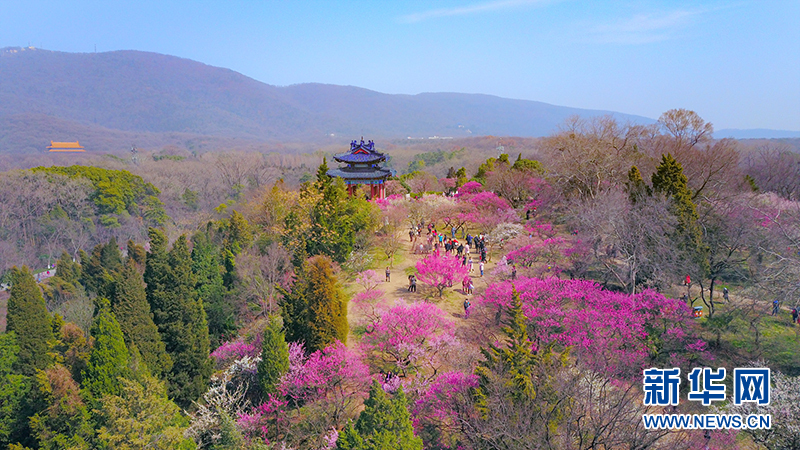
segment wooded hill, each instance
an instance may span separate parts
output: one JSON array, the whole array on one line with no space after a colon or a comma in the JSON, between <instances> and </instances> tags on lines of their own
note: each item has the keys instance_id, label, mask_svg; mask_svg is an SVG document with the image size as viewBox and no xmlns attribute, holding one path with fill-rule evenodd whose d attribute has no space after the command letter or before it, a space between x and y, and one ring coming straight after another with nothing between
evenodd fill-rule
<instances>
[{"instance_id":1,"label":"wooded hill","mask_svg":"<svg viewBox=\"0 0 800 450\"><path fill-rule=\"evenodd\" d=\"M415 95L390 95L351 86L304 84L281 87L265 84L230 70L172 56L136 51L121 51L101 53L67 53L28 48L4 48L0 53L0 152L28 152L43 149L51 140L79 140L91 151L128 151L132 143L153 148L165 145L174 145L203 150L252 146L256 142L275 141L347 142L355 136L366 135L376 138L495 135L536 137L551 134L569 116L591 117L611 114L622 122L653 123L652 119L604 111L577 109L531 101L515 100L486 95L447 93L426 93Z\"/></svg>"}]
</instances>

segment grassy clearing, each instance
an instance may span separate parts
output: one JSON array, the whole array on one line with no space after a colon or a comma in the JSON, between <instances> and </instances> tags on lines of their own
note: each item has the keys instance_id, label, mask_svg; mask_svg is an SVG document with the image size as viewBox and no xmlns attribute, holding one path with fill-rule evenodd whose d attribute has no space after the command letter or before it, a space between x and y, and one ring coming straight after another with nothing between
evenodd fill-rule
<instances>
[{"instance_id":1,"label":"grassy clearing","mask_svg":"<svg viewBox=\"0 0 800 450\"><path fill-rule=\"evenodd\" d=\"M753 308L743 307L732 302L725 304L719 304L715 316L711 319L704 317L699 322L703 337L707 340L720 359L734 366L757 360L765 360L769 365L789 375L800 375L800 325L792 324L790 310L782 309L777 316L770 315L770 305L766 304Z\"/></svg>"}]
</instances>

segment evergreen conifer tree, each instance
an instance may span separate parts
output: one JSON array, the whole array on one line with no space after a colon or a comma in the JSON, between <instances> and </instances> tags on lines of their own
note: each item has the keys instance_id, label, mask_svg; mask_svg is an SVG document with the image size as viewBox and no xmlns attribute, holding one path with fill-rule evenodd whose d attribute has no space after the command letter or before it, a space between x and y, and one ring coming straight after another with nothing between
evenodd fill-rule
<instances>
[{"instance_id":1,"label":"evergreen conifer tree","mask_svg":"<svg viewBox=\"0 0 800 450\"><path fill-rule=\"evenodd\" d=\"M644 180L639 170L636 166L632 166L628 173L628 181L626 184L626 189L629 195L629 199L632 203L636 203L645 197L652 194L651 188L645 184Z\"/></svg>"},{"instance_id":2,"label":"evergreen conifer tree","mask_svg":"<svg viewBox=\"0 0 800 450\"><path fill-rule=\"evenodd\" d=\"M127 240L127 252L128 258L133 260L139 268L143 268L145 264L146 256L146 251L144 247L135 243L131 240Z\"/></svg>"},{"instance_id":3,"label":"evergreen conifer tree","mask_svg":"<svg viewBox=\"0 0 800 450\"><path fill-rule=\"evenodd\" d=\"M315 186L321 193L332 183L332 178L326 173L329 171L329 167L327 164L327 157L323 157L323 162L318 168L316 174L316 179Z\"/></svg>"},{"instance_id":4,"label":"evergreen conifer tree","mask_svg":"<svg viewBox=\"0 0 800 450\"><path fill-rule=\"evenodd\" d=\"M122 330L113 313L107 299L102 298L98 301L99 310L92 324L91 334L95 342L90 355L88 364L83 373L82 385L97 399L107 394L112 395L120 395L119 377L127 375L128 371L129 353L124 341Z\"/></svg>"},{"instance_id":5,"label":"evergreen conifer tree","mask_svg":"<svg viewBox=\"0 0 800 450\"><path fill-rule=\"evenodd\" d=\"M12 284L7 309L7 332L16 332L16 342L19 347L19 351L15 366L15 372L30 376L35 374L37 370L42 370L52 363L52 358L49 352L49 345L54 339L51 326L51 318L46 308L43 296L30 270L24 265L20 270L15 266L11 272Z\"/></svg>"},{"instance_id":6,"label":"evergreen conifer tree","mask_svg":"<svg viewBox=\"0 0 800 450\"><path fill-rule=\"evenodd\" d=\"M63 251L57 262L56 271L56 276L57 276L66 282L74 285L78 285L81 275L81 267L79 263L72 261L72 257L66 252Z\"/></svg>"},{"instance_id":7,"label":"evergreen conifer tree","mask_svg":"<svg viewBox=\"0 0 800 450\"><path fill-rule=\"evenodd\" d=\"M30 378L24 375L12 373L18 356L19 347L16 343L15 333L9 332L0 334L0 447L5 448L10 444L24 438L27 433L28 419L25 409L27 398L30 392Z\"/></svg>"},{"instance_id":8,"label":"evergreen conifer tree","mask_svg":"<svg viewBox=\"0 0 800 450\"><path fill-rule=\"evenodd\" d=\"M80 263L73 262L69 254L63 252L58 261L56 273L50 278L47 284L44 288L44 294L48 305L51 309L77 297L82 296L84 292L81 283L80 285L81 271Z\"/></svg>"},{"instance_id":9,"label":"evergreen conifer tree","mask_svg":"<svg viewBox=\"0 0 800 450\"><path fill-rule=\"evenodd\" d=\"M322 349L336 341L346 342L349 329L347 321L347 300L334 273L330 258L319 255L308 259L304 264L298 279L293 286L291 292L285 292L282 304L284 321L287 337L291 341L300 341L305 342L307 350L311 352Z\"/></svg>"},{"instance_id":10,"label":"evergreen conifer tree","mask_svg":"<svg viewBox=\"0 0 800 450\"><path fill-rule=\"evenodd\" d=\"M502 330L507 338L507 344L498 346L491 343L488 348L482 348L481 352L484 357L476 372L484 386L492 379L490 372L497 370L501 367L515 387L515 396L520 399L532 398L536 395L532 373L539 357L532 352L532 344L528 337L526 319L522 310L521 300L516 288L512 286L512 299L508 317L504 322ZM479 399L481 390L479 387Z\"/></svg>"},{"instance_id":11,"label":"evergreen conifer tree","mask_svg":"<svg viewBox=\"0 0 800 450\"><path fill-rule=\"evenodd\" d=\"M68 370L59 363L43 371L39 371L34 378L35 389L33 391L32 402L38 412L30 418L30 428L40 450L61 450L65 449L76 450L90 449L94 432L89 411L81 396L77 383L72 378Z\"/></svg>"},{"instance_id":12,"label":"evergreen conifer tree","mask_svg":"<svg viewBox=\"0 0 800 450\"><path fill-rule=\"evenodd\" d=\"M691 200L692 196L688 184L688 179L683 173L682 166L670 153L662 156L661 162L652 176L652 184L654 192L673 199L677 215L682 224L685 226L692 222L696 221L698 217L695 204Z\"/></svg>"},{"instance_id":13,"label":"evergreen conifer tree","mask_svg":"<svg viewBox=\"0 0 800 450\"><path fill-rule=\"evenodd\" d=\"M115 274L121 267L121 257L117 246L116 241L113 237L106 245L99 244L95 246L90 257L86 260L82 260L82 282L85 287L87 292L95 294L99 297L111 298Z\"/></svg>"},{"instance_id":14,"label":"evergreen conifer tree","mask_svg":"<svg viewBox=\"0 0 800 450\"><path fill-rule=\"evenodd\" d=\"M173 367L171 359L165 350L165 346L151 315L150 306L147 301L144 282L141 273L137 270L136 263L132 258L128 258L124 268L116 277L113 302L112 306L114 314L122 329L126 345L130 348L135 346L141 354L143 360L153 375L159 377Z\"/></svg>"},{"instance_id":15,"label":"evergreen conifer tree","mask_svg":"<svg viewBox=\"0 0 800 450\"><path fill-rule=\"evenodd\" d=\"M101 254L101 264L107 271L112 273L122 269L122 258L116 238L112 236L108 243L103 246Z\"/></svg>"},{"instance_id":16,"label":"evergreen conifer tree","mask_svg":"<svg viewBox=\"0 0 800 450\"><path fill-rule=\"evenodd\" d=\"M164 384L151 376L145 375L139 380L120 378L121 395L104 395L99 406L94 412L102 425L97 431L97 448L144 449L165 449L188 450L195 449L197 444L183 436L188 422L182 415L179 407L167 398Z\"/></svg>"},{"instance_id":17,"label":"evergreen conifer tree","mask_svg":"<svg viewBox=\"0 0 800 450\"><path fill-rule=\"evenodd\" d=\"M414 435L405 395L400 387L391 399L377 381L373 381L368 399L364 403L366 408L360 414L355 426L350 421L340 434L337 443L337 448L341 450L421 450L423 445L422 440Z\"/></svg>"},{"instance_id":18,"label":"evergreen conifer tree","mask_svg":"<svg viewBox=\"0 0 800 450\"><path fill-rule=\"evenodd\" d=\"M327 184L322 192L322 198L312 207L311 214L312 221L307 240L307 252L311 255L327 255L339 263L344 262L353 250L355 235L358 225L354 223L355 203L348 197L345 186L342 180L338 178Z\"/></svg>"},{"instance_id":19,"label":"evergreen conifer tree","mask_svg":"<svg viewBox=\"0 0 800 450\"><path fill-rule=\"evenodd\" d=\"M515 430L502 436L487 436L481 433L471 433L477 448L517 448L518 442L532 442L558 428L570 405L560 401L558 395L557 373L562 373L567 364L567 353L557 354L552 351L552 344L541 346L535 351L527 333L527 320L522 310L522 302L516 289L512 286L512 300L502 330L506 337L506 343L481 349L484 359L475 370L478 380L478 387L473 391L479 416L467 419L474 422L471 429L481 429L480 423L486 421L493 423L508 421L508 426Z\"/></svg>"},{"instance_id":20,"label":"evergreen conifer tree","mask_svg":"<svg viewBox=\"0 0 800 450\"><path fill-rule=\"evenodd\" d=\"M462 167L456 171L456 187L460 187L466 183L468 181L465 167Z\"/></svg>"},{"instance_id":21,"label":"evergreen conifer tree","mask_svg":"<svg viewBox=\"0 0 800 450\"><path fill-rule=\"evenodd\" d=\"M678 222L675 239L685 261L692 261L703 275L708 269L707 255L709 250L702 240L702 230L697 222L699 217L695 205L692 200L692 194L688 186L688 179L683 173L681 164L670 155L662 155L662 160L656 171L652 176L653 192L671 198L673 211L677 218Z\"/></svg>"},{"instance_id":22,"label":"evergreen conifer tree","mask_svg":"<svg viewBox=\"0 0 800 450\"><path fill-rule=\"evenodd\" d=\"M234 304L227 299L228 291L225 286L222 273L225 269L220 263L220 256L218 248L213 244L206 232L198 232L192 238L193 246L191 255L192 263L192 269L197 281L196 288L199 298L203 301L208 323L211 347L215 348L220 345L224 338L236 331L236 313Z\"/></svg>"},{"instance_id":23,"label":"evergreen conifer tree","mask_svg":"<svg viewBox=\"0 0 800 450\"><path fill-rule=\"evenodd\" d=\"M275 393L277 384L280 379L289 369L289 357L288 348L279 318L273 317L264 332L264 337L262 343L262 359L258 366L258 378L262 393L266 394Z\"/></svg>"},{"instance_id":24,"label":"evergreen conifer tree","mask_svg":"<svg viewBox=\"0 0 800 450\"><path fill-rule=\"evenodd\" d=\"M152 309L154 321L158 328L167 351L173 362L172 369L167 375L171 397L181 406L187 407L202 394L205 390L213 368L209 356L209 344L208 325L202 301L197 298L195 288L197 283L191 267L192 263L185 236L181 236L175 243L170 251L166 253L166 237L158 230L150 229L151 249L146 259L145 277L147 297Z\"/></svg>"}]
</instances>

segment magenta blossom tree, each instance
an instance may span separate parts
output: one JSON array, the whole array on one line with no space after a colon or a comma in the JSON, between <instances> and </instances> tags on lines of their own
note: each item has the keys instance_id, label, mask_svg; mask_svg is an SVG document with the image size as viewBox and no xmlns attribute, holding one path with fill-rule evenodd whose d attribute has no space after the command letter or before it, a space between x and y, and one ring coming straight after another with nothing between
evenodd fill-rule
<instances>
[{"instance_id":1,"label":"magenta blossom tree","mask_svg":"<svg viewBox=\"0 0 800 450\"><path fill-rule=\"evenodd\" d=\"M373 330L363 335L361 342L361 347L364 354L369 356L381 369L398 372L402 377L413 373L428 378L435 377L449 353L457 349L458 344L453 333L453 324L439 307L430 303L422 302L409 304L399 300L394 306L388 309L374 326Z\"/></svg>"},{"instance_id":2,"label":"magenta blossom tree","mask_svg":"<svg viewBox=\"0 0 800 450\"><path fill-rule=\"evenodd\" d=\"M288 442L297 448L326 448L326 442L330 441L331 430L341 429L348 420L355 417L358 408L366 397L372 379L368 368L361 360L359 355L338 341L324 349L307 355L303 344L293 343L289 345L290 369L280 380L277 395L270 395L263 403L239 414L237 425L247 439L252 441L261 440L266 443Z\"/></svg>"},{"instance_id":3,"label":"magenta blossom tree","mask_svg":"<svg viewBox=\"0 0 800 450\"><path fill-rule=\"evenodd\" d=\"M460 198L460 201L470 203L473 207L471 211L462 214L462 219L475 225L488 232L501 223L514 223L519 222L519 218L516 212L510 204L504 199L489 191L484 191L473 195L466 195Z\"/></svg>"},{"instance_id":4,"label":"magenta blossom tree","mask_svg":"<svg viewBox=\"0 0 800 450\"><path fill-rule=\"evenodd\" d=\"M416 266L419 281L428 285L437 290L439 297L442 297L445 289L454 285L454 283L460 282L468 272L468 268L461 265L461 261L457 258L450 256L443 256L431 255L416 262Z\"/></svg>"},{"instance_id":5,"label":"magenta blossom tree","mask_svg":"<svg viewBox=\"0 0 800 450\"><path fill-rule=\"evenodd\" d=\"M358 325L364 327L368 333L374 330L375 326L380 320L381 317L389 307L384 298L384 293L379 290L368 290L355 294L351 302L351 309L359 316Z\"/></svg>"},{"instance_id":6,"label":"magenta blossom tree","mask_svg":"<svg viewBox=\"0 0 800 450\"><path fill-rule=\"evenodd\" d=\"M362 362L360 356L338 341L322 350L306 355L303 344L297 343L291 343L289 347L289 355L290 367L288 372L282 377L278 387L278 392L296 406L319 400L329 400L342 407L336 410L345 410L344 405L349 404L357 398L366 394L371 380L368 367Z\"/></svg>"},{"instance_id":7,"label":"magenta blossom tree","mask_svg":"<svg viewBox=\"0 0 800 450\"><path fill-rule=\"evenodd\" d=\"M697 337L688 307L679 300L667 298L651 289L634 295L606 291L593 281L526 278L522 277L514 282L523 304L523 311L529 322L529 334L535 348L554 341L573 348L572 353L580 362L593 370L610 376L627 378L641 375L642 368L651 365L658 366L665 365L687 367L692 362L709 358L705 342ZM509 308L512 282L507 281L490 285L478 305L494 310Z\"/></svg>"},{"instance_id":8,"label":"magenta blossom tree","mask_svg":"<svg viewBox=\"0 0 800 450\"><path fill-rule=\"evenodd\" d=\"M248 342L246 338L240 337L232 341L227 341L222 344L209 355L214 359L217 368L222 368L227 367L235 361L247 357L253 359L261 356L261 342L263 335L257 332L251 342Z\"/></svg>"},{"instance_id":9,"label":"magenta blossom tree","mask_svg":"<svg viewBox=\"0 0 800 450\"><path fill-rule=\"evenodd\" d=\"M483 186L480 182L474 181L468 181L459 188L459 192L458 196L463 196L471 194L476 194L483 190Z\"/></svg>"},{"instance_id":10,"label":"magenta blossom tree","mask_svg":"<svg viewBox=\"0 0 800 450\"><path fill-rule=\"evenodd\" d=\"M478 377L474 374L469 374L453 371L449 371L441 374L418 393L417 398L411 408L412 419L415 430L425 443L425 448L455 448L455 442L463 424L463 418L475 412L468 409L471 398L471 390L478 387Z\"/></svg>"}]
</instances>

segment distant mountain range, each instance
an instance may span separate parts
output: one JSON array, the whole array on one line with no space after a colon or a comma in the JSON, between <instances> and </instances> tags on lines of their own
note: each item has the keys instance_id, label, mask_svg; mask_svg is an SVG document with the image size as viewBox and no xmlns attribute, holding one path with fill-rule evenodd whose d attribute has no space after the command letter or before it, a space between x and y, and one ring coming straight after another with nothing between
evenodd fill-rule
<instances>
[{"instance_id":1,"label":"distant mountain range","mask_svg":"<svg viewBox=\"0 0 800 450\"><path fill-rule=\"evenodd\" d=\"M777 130L767 129L723 129L714 132L714 137L718 139L728 138L741 139L777 139L800 138L800 131Z\"/></svg>"},{"instance_id":2,"label":"distant mountain range","mask_svg":"<svg viewBox=\"0 0 800 450\"><path fill-rule=\"evenodd\" d=\"M362 136L369 139L419 137L460 137L488 135L533 137L551 134L571 115L587 117L611 114L622 122L653 123L653 119L614 112L563 107L539 102L507 99L488 95L448 93L427 93L415 95L390 95L350 86L303 84L281 87L265 84L233 71L167 55L135 51L120 51L101 53L67 53L28 48L6 48L0 50L0 152L20 152L43 151L50 141L80 141L89 151L112 152L128 150L131 144L153 148L170 145L202 150L254 146L282 141L344 143Z\"/></svg>"}]
</instances>

